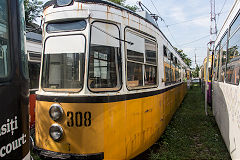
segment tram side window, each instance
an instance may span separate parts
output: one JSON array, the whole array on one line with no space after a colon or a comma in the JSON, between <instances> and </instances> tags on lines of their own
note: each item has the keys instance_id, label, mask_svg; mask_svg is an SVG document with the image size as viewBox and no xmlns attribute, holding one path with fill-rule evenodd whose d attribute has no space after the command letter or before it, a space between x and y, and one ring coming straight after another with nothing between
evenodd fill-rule
<instances>
[{"instance_id":1,"label":"tram side window","mask_svg":"<svg viewBox=\"0 0 240 160\"><path fill-rule=\"evenodd\" d=\"M127 44L127 87L130 89L145 87L150 86L155 86L157 83L157 49L156 42L149 39L141 34L127 30L126 35L126 40L129 41L133 42L133 45Z\"/></svg>"},{"instance_id":2,"label":"tram side window","mask_svg":"<svg viewBox=\"0 0 240 160\"><path fill-rule=\"evenodd\" d=\"M145 68L145 76L144 76L145 78L144 83L145 81L145 86L148 85L156 85L157 81L156 83L157 75L156 76L157 71L157 56L156 52L157 48L156 50L157 47L155 42L145 39L145 55L146 59Z\"/></svg>"},{"instance_id":3,"label":"tram side window","mask_svg":"<svg viewBox=\"0 0 240 160\"><path fill-rule=\"evenodd\" d=\"M118 27L116 25L99 22L94 22L91 29L91 40L90 53L89 62L88 85L91 91L114 91L119 90L121 85L120 80L121 80L120 75L121 77L120 48L120 42L112 37L113 36L119 38L120 38L119 31Z\"/></svg>"},{"instance_id":4,"label":"tram side window","mask_svg":"<svg viewBox=\"0 0 240 160\"><path fill-rule=\"evenodd\" d=\"M239 85L240 77L240 43L239 39L240 35L240 30L237 30L231 38L230 37L228 51L227 65L226 78L226 82L231 84L238 85ZM231 33L232 31L231 32L232 27L231 26L230 31Z\"/></svg>"},{"instance_id":5,"label":"tram side window","mask_svg":"<svg viewBox=\"0 0 240 160\"><path fill-rule=\"evenodd\" d=\"M167 85L171 83L171 77L172 73L171 66L171 53L167 47L165 45L164 47L164 65L165 81L165 85Z\"/></svg>"},{"instance_id":6,"label":"tram side window","mask_svg":"<svg viewBox=\"0 0 240 160\"><path fill-rule=\"evenodd\" d=\"M219 71L220 71L219 76L219 80L220 82L224 82L225 76L226 65L227 55L227 44L226 46L227 42L227 31L226 33L222 39L221 42L220 56L220 60Z\"/></svg>"},{"instance_id":7,"label":"tram side window","mask_svg":"<svg viewBox=\"0 0 240 160\"><path fill-rule=\"evenodd\" d=\"M10 73L10 62L9 47L9 43L8 26L8 16L7 5L7 1L5 0L1 0L0 3L1 12L0 17L0 52L0 79L8 77Z\"/></svg>"},{"instance_id":8,"label":"tram side window","mask_svg":"<svg viewBox=\"0 0 240 160\"><path fill-rule=\"evenodd\" d=\"M170 63L168 59L168 50L166 46L163 46L164 56L163 60L164 58L164 80L166 83L170 81Z\"/></svg>"},{"instance_id":9,"label":"tram side window","mask_svg":"<svg viewBox=\"0 0 240 160\"><path fill-rule=\"evenodd\" d=\"M218 64L219 60L218 62L219 52L220 52L219 49L219 44L216 48L214 56L214 71L213 72L214 76L214 80L217 81L218 79Z\"/></svg>"},{"instance_id":10,"label":"tram side window","mask_svg":"<svg viewBox=\"0 0 240 160\"><path fill-rule=\"evenodd\" d=\"M170 81L171 83L175 81L174 78L174 77L175 73L174 75L175 70L175 66L173 62L173 53L170 52Z\"/></svg>"}]
</instances>

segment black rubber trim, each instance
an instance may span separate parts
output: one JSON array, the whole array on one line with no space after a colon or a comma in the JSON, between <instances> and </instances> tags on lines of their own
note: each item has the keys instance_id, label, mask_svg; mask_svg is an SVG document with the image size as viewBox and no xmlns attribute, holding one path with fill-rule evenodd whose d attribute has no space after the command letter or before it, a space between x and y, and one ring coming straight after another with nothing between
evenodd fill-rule
<instances>
[{"instance_id":1,"label":"black rubber trim","mask_svg":"<svg viewBox=\"0 0 240 160\"><path fill-rule=\"evenodd\" d=\"M103 160L104 158L104 153L102 152L98 153L84 154L71 154L56 152L51 151L36 147L35 145L34 148L33 147L35 153L39 154L41 158L42 157L48 159L70 159L87 160Z\"/></svg>"},{"instance_id":2,"label":"black rubber trim","mask_svg":"<svg viewBox=\"0 0 240 160\"><path fill-rule=\"evenodd\" d=\"M180 83L163 89L152 91L137 93L121 95L102 96L90 96L82 97L64 96L51 96L37 95L36 99L39 101L57 102L62 103L102 103L117 102L122 101L135 99L147 97L157 95L166 92L183 84L184 83Z\"/></svg>"}]
</instances>

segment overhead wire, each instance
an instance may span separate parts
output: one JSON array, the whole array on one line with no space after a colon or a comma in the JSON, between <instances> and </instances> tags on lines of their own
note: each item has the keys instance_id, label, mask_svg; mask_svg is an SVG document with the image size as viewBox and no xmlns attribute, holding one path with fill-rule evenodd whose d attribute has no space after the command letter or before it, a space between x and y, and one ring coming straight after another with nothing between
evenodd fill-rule
<instances>
[{"instance_id":1,"label":"overhead wire","mask_svg":"<svg viewBox=\"0 0 240 160\"><path fill-rule=\"evenodd\" d=\"M180 45L183 46L196 42L209 36L211 35L208 35L210 34L206 35L200 38L187 43L183 44Z\"/></svg>"},{"instance_id":2,"label":"overhead wire","mask_svg":"<svg viewBox=\"0 0 240 160\"><path fill-rule=\"evenodd\" d=\"M217 21L216 24L218 24L220 15L224 12L222 12L223 10L223 9L225 6L227 0L225 0L219 13L215 14L219 17L217 17Z\"/></svg>"},{"instance_id":3,"label":"overhead wire","mask_svg":"<svg viewBox=\"0 0 240 160\"><path fill-rule=\"evenodd\" d=\"M160 13L156 7L152 0L150 0L153 6L158 14L158 16L161 20L161 22L162 20L165 25L167 29L170 34L170 35L175 43L176 43L176 44L179 48L180 46L175 39L168 26L165 21L160 15Z\"/></svg>"}]
</instances>

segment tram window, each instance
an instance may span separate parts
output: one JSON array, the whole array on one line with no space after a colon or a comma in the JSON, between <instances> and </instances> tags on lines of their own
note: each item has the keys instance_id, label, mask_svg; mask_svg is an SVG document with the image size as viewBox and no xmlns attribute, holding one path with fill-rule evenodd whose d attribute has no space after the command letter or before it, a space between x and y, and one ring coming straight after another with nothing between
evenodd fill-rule
<instances>
[{"instance_id":1,"label":"tram window","mask_svg":"<svg viewBox=\"0 0 240 160\"><path fill-rule=\"evenodd\" d=\"M45 45L43 68L42 83L43 90L50 91L75 92L79 92L83 84L84 66L85 38L81 35L69 35L67 36L61 36L51 37L46 40Z\"/></svg>"},{"instance_id":2,"label":"tram window","mask_svg":"<svg viewBox=\"0 0 240 160\"><path fill-rule=\"evenodd\" d=\"M146 59L145 72L144 84L145 86L149 86L156 85L157 83L156 78L157 80L157 56L156 52L157 48L156 47L156 43L147 39L145 39L145 55Z\"/></svg>"},{"instance_id":3,"label":"tram window","mask_svg":"<svg viewBox=\"0 0 240 160\"><path fill-rule=\"evenodd\" d=\"M8 20L7 1L5 0L1 0L0 5L1 10L0 19L0 39L0 78L7 78L9 76L10 68L10 63L9 46L8 28Z\"/></svg>"},{"instance_id":4,"label":"tram window","mask_svg":"<svg viewBox=\"0 0 240 160\"><path fill-rule=\"evenodd\" d=\"M131 89L142 87L146 87L155 86L157 83L157 46L155 41L149 39L145 36L137 32L136 32L128 30L127 29L126 36L127 41L130 41L137 45L131 45L127 44L127 86L130 90ZM135 57L137 58L132 58Z\"/></svg>"},{"instance_id":5,"label":"tram window","mask_svg":"<svg viewBox=\"0 0 240 160\"><path fill-rule=\"evenodd\" d=\"M231 36L240 25L240 17L239 14L233 23L230 28L230 34Z\"/></svg>"},{"instance_id":6,"label":"tram window","mask_svg":"<svg viewBox=\"0 0 240 160\"><path fill-rule=\"evenodd\" d=\"M166 46L163 46L163 48L164 56L167 57L167 50Z\"/></svg>"},{"instance_id":7,"label":"tram window","mask_svg":"<svg viewBox=\"0 0 240 160\"><path fill-rule=\"evenodd\" d=\"M94 22L93 26L97 26L91 28L91 43L90 50L89 65L88 82L88 86L90 90L95 91L115 91L120 89L121 85L120 80L121 80L120 75L121 77L120 71L121 73L120 58L120 42L112 37L113 36L119 38L119 30L117 26L112 24L105 23L99 22Z\"/></svg>"},{"instance_id":8,"label":"tram window","mask_svg":"<svg viewBox=\"0 0 240 160\"><path fill-rule=\"evenodd\" d=\"M152 64L156 65L157 61L155 60L157 60L156 49L156 43L152 41L145 39L145 51L146 63Z\"/></svg>"},{"instance_id":9,"label":"tram window","mask_svg":"<svg viewBox=\"0 0 240 160\"><path fill-rule=\"evenodd\" d=\"M127 85L129 88L142 87L143 85L143 68L142 64L135 63L129 62L127 62Z\"/></svg>"},{"instance_id":10,"label":"tram window","mask_svg":"<svg viewBox=\"0 0 240 160\"><path fill-rule=\"evenodd\" d=\"M227 55L226 56L227 52L226 49L226 45L221 49L220 56L221 56L219 69L220 71L219 80L220 82L224 82L225 76L226 65Z\"/></svg>"},{"instance_id":11,"label":"tram window","mask_svg":"<svg viewBox=\"0 0 240 160\"><path fill-rule=\"evenodd\" d=\"M144 62L144 54L142 53L131 50L127 50L127 54L128 52L127 56L128 60L130 60L140 62Z\"/></svg>"},{"instance_id":12,"label":"tram window","mask_svg":"<svg viewBox=\"0 0 240 160\"><path fill-rule=\"evenodd\" d=\"M231 38L229 41L228 53L227 64L226 78L226 82L231 84L238 85L239 85L240 77L240 43L239 39L240 35L240 30L238 30Z\"/></svg>"},{"instance_id":13,"label":"tram window","mask_svg":"<svg viewBox=\"0 0 240 160\"><path fill-rule=\"evenodd\" d=\"M165 79L165 85L166 85L170 84L171 80L171 59L170 61L171 57L171 52L164 46L166 51L167 57L164 56L164 65Z\"/></svg>"},{"instance_id":14,"label":"tram window","mask_svg":"<svg viewBox=\"0 0 240 160\"><path fill-rule=\"evenodd\" d=\"M30 76L30 89L35 89L39 87L39 81L40 67L40 63L33 62L29 62L28 66L29 70L29 73L32 73L28 76Z\"/></svg>"},{"instance_id":15,"label":"tram window","mask_svg":"<svg viewBox=\"0 0 240 160\"><path fill-rule=\"evenodd\" d=\"M157 68L158 67L154 66L145 65L145 82L144 80L146 86L147 85L156 85L157 83L156 78L157 80L157 74L156 76L157 70L156 72Z\"/></svg>"},{"instance_id":16,"label":"tram window","mask_svg":"<svg viewBox=\"0 0 240 160\"><path fill-rule=\"evenodd\" d=\"M87 24L85 20L82 20L78 21L74 21L64 22L50 23L47 25L46 30L48 33L55 32L65 31L69 31L84 30L86 28Z\"/></svg>"},{"instance_id":17,"label":"tram window","mask_svg":"<svg viewBox=\"0 0 240 160\"><path fill-rule=\"evenodd\" d=\"M214 76L214 80L217 81L218 79L218 63L219 49L219 44L216 48L214 56L214 74L213 72Z\"/></svg>"}]
</instances>

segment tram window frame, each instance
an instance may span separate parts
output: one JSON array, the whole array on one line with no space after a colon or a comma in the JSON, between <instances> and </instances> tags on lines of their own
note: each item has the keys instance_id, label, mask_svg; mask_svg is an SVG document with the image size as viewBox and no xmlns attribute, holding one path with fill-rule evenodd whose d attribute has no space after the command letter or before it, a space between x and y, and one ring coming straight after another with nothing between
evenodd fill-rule
<instances>
[{"instance_id":1,"label":"tram window frame","mask_svg":"<svg viewBox=\"0 0 240 160\"><path fill-rule=\"evenodd\" d=\"M158 45L156 39L157 38L151 37L145 33L129 27L126 27L125 30L125 37L126 41L130 41L127 39L126 40L127 34L128 33L143 39L143 41L144 41L142 45L146 45L146 40L149 41L150 41L155 44L156 58L156 63L155 65L147 62L146 59L146 47L144 49L143 53L142 53L144 57L144 62L134 61L128 58L128 51L132 51L130 50L128 50L127 45L125 45L126 69L126 85L128 90L134 90L143 89L154 88L158 86ZM141 69L142 77L143 77L142 80L140 78L141 85L135 86L129 86L129 82L131 82L127 79L129 78L128 71L129 73L128 67L131 63L135 64L142 65L142 71ZM150 67L148 66L154 67L156 68L154 74L155 72L155 84L147 84L146 77L147 73L146 72L146 66Z\"/></svg>"},{"instance_id":2,"label":"tram window frame","mask_svg":"<svg viewBox=\"0 0 240 160\"><path fill-rule=\"evenodd\" d=\"M67 35L63 35L51 36L47 37L45 41L44 42L44 46L42 59L43 65L42 63L40 71L41 77L40 75L41 79L40 81L41 89L44 91L49 92L53 92L70 93L77 93L81 91L83 89L84 85L84 81L85 67L86 49L87 42L86 40L86 36L83 34L69 34ZM46 43L48 39L56 37L66 37L69 36L83 36L84 40L84 49L83 53L78 52L79 56L79 58L81 53L82 55L82 64L78 64L84 68L79 68L83 70L81 71L83 72L79 71L81 73L80 77L82 80L82 81L79 88L49 88L49 87L47 88L43 86L45 75L46 77L46 73L43 72L49 72L49 70L47 71L44 70L44 67L49 67L47 63L46 65L46 55L48 55L44 52L46 52ZM59 64L59 62L52 62L52 64ZM74 54L73 52L72 54ZM49 76L48 74L47 76Z\"/></svg>"},{"instance_id":3,"label":"tram window frame","mask_svg":"<svg viewBox=\"0 0 240 160\"><path fill-rule=\"evenodd\" d=\"M115 92L121 90L122 86L122 71L121 54L121 41L119 41L119 45L118 50L117 47L111 46L104 46L107 47L115 48L115 52L115 56L118 56L113 58L116 60L115 61L116 77L117 77L116 81L116 86L114 87L108 88L104 87L94 88L90 87L91 84L89 84L90 80L90 64L91 48L92 36L92 32L93 24L96 23L102 23L104 24L116 26L116 27L118 31L118 35L119 39L121 38L120 29L118 25L117 24L103 21L94 21L91 23L90 34L89 52L88 65L89 63L88 67L87 82L87 86L89 90L90 91L95 93L110 92ZM101 32L111 37L109 33L109 35L104 32L100 31ZM94 28L98 30L96 27ZM117 52L116 50L117 49ZM100 64L100 61L99 62Z\"/></svg>"},{"instance_id":4,"label":"tram window frame","mask_svg":"<svg viewBox=\"0 0 240 160\"><path fill-rule=\"evenodd\" d=\"M5 67L7 68L7 72L4 76L0 77L0 83L9 81L12 77L13 71L12 73L13 65L12 63L13 59L12 54L11 49L12 51L12 46L9 41L11 41L11 35L9 27L10 28L11 28L11 24L10 24L9 20L11 16L9 12L9 7L8 2L9 1L5 0L5 4L6 6L2 8L5 8L6 10L6 12L4 12L6 15L7 16L3 18L6 18L6 36L7 34L6 39L6 61L4 60L6 62ZM4 48L1 48L1 52L3 49ZM4 58L3 56L2 54L2 58Z\"/></svg>"},{"instance_id":5,"label":"tram window frame","mask_svg":"<svg viewBox=\"0 0 240 160\"><path fill-rule=\"evenodd\" d=\"M82 20L67 21L65 21L61 22L63 21L52 23L48 23L46 27L46 32L48 33L52 33L67 32L78 31L82 31L86 29L87 25L87 23L85 19L80 19ZM74 24L75 22L75 26L78 22L79 23L81 22L85 22L85 24L83 28L66 29L54 30L49 30L49 28L47 28L51 25L61 25Z\"/></svg>"},{"instance_id":6,"label":"tram window frame","mask_svg":"<svg viewBox=\"0 0 240 160\"><path fill-rule=\"evenodd\" d=\"M214 60L213 66L214 64L214 81L218 81L218 65L219 61L218 60L219 54L218 54L220 51L220 41L215 49Z\"/></svg>"},{"instance_id":7,"label":"tram window frame","mask_svg":"<svg viewBox=\"0 0 240 160\"><path fill-rule=\"evenodd\" d=\"M219 73L218 78L218 82L225 82L226 74L227 57L228 43L228 28L223 35L220 42L220 48L219 53L220 51L219 58L220 62L218 66ZM225 65L224 63L223 59L224 60L225 58ZM226 49L224 52L224 48ZM225 52L225 56L224 58L224 54Z\"/></svg>"},{"instance_id":8,"label":"tram window frame","mask_svg":"<svg viewBox=\"0 0 240 160\"><path fill-rule=\"evenodd\" d=\"M237 32L240 25L240 9L237 14L236 15L236 16L232 22L231 23L229 29L229 34L230 32L229 37L232 37L233 33L234 35L236 31Z\"/></svg>"},{"instance_id":9,"label":"tram window frame","mask_svg":"<svg viewBox=\"0 0 240 160\"><path fill-rule=\"evenodd\" d=\"M19 0L18 2L19 8L18 12L19 16L18 15L19 21L18 19L20 30L19 35L20 47L20 51L21 55L20 60L20 70L22 73L24 78L28 80L29 80L29 75L28 62L28 58L26 46L26 24L25 19L24 4L24 0Z\"/></svg>"},{"instance_id":10,"label":"tram window frame","mask_svg":"<svg viewBox=\"0 0 240 160\"><path fill-rule=\"evenodd\" d=\"M164 77L165 79L165 86L172 84L172 73L173 75L172 70L172 56L173 56L169 49L166 47L166 54L167 54L165 58L164 56L164 61L167 65L165 66L164 64L164 73L166 77ZM168 64L169 66L169 67L167 66Z\"/></svg>"}]
</instances>

